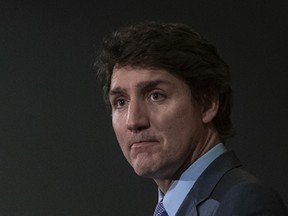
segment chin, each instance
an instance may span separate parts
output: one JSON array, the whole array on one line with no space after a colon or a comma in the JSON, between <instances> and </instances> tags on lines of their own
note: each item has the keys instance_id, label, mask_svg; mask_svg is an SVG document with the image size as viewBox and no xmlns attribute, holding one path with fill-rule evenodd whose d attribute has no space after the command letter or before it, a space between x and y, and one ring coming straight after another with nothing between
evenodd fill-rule
<instances>
[{"instance_id":1,"label":"chin","mask_svg":"<svg viewBox=\"0 0 288 216\"><path fill-rule=\"evenodd\" d=\"M134 168L135 173L139 176L142 177L156 179L167 179L169 175L166 175L168 174L164 172L159 169L143 168L143 167L141 168L137 167L139 168Z\"/></svg>"},{"instance_id":2,"label":"chin","mask_svg":"<svg viewBox=\"0 0 288 216\"><path fill-rule=\"evenodd\" d=\"M134 172L139 176L149 178L154 178L155 174L156 176L157 171L154 170L150 167L146 167L140 166L142 167L137 166L136 167L132 167L134 168Z\"/></svg>"},{"instance_id":3,"label":"chin","mask_svg":"<svg viewBox=\"0 0 288 216\"><path fill-rule=\"evenodd\" d=\"M151 172L147 170L139 169L135 169L134 167L134 171L138 176L145 177L150 177L151 176Z\"/></svg>"}]
</instances>

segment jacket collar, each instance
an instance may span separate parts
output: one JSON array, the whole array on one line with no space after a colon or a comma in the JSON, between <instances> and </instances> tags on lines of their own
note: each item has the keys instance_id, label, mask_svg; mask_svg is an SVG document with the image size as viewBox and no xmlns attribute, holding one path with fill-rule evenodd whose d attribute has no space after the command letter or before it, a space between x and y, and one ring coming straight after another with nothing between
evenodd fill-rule
<instances>
[{"instance_id":1,"label":"jacket collar","mask_svg":"<svg viewBox=\"0 0 288 216\"><path fill-rule=\"evenodd\" d=\"M185 212L191 212L193 207L194 209L198 205L205 200L209 198L215 187L225 173L234 168L241 166L241 163L233 151L227 151L214 160L200 176L190 191L180 207L176 215L185 215Z\"/></svg>"}]
</instances>

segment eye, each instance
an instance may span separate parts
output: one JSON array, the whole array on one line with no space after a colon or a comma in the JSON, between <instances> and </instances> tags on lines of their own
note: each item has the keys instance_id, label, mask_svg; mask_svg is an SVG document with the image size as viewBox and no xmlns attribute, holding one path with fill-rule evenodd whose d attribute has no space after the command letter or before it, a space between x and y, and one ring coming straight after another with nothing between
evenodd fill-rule
<instances>
[{"instance_id":1,"label":"eye","mask_svg":"<svg viewBox=\"0 0 288 216\"><path fill-rule=\"evenodd\" d=\"M150 96L150 99L153 101L161 101L165 99L165 96L162 94L158 92L152 92Z\"/></svg>"},{"instance_id":2,"label":"eye","mask_svg":"<svg viewBox=\"0 0 288 216\"><path fill-rule=\"evenodd\" d=\"M124 106L126 102L123 98L121 98L117 100L116 103L117 106L120 107Z\"/></svg>"},{"instance_id":3,"label":"eye","mask_svg":"<svg viewBox=\"0 0 288 216\"><path fill-rule=\"evenodd\" d=\"M117 98L119 99L115 99L113 102L113 104L112 104L115 109L118 109L124 107L126 104L126 100L123 98Z\"/></svg>"}]
</instances>

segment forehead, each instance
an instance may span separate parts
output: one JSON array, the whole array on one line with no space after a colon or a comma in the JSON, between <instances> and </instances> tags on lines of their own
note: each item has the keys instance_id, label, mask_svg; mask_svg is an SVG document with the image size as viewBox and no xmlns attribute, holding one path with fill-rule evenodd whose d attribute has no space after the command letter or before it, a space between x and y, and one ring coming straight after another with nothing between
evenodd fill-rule
<instances>
[{"instance_id":1,"label":"forehead","mask_svg":"<svg viewBox=\"0 0 288 216\"><path fill-rule=\"evenodd\" d=\"M167 71L162 69L157 69L137 68L129 66L119 68L115 67L112 73L111 80L111 84L110 89L119 88L131 88L136 86L141 87L141 83L155 82L156 81L159 83L167 83L183 85L185 83L184 82Z\"/></svg>"}]
</instances>

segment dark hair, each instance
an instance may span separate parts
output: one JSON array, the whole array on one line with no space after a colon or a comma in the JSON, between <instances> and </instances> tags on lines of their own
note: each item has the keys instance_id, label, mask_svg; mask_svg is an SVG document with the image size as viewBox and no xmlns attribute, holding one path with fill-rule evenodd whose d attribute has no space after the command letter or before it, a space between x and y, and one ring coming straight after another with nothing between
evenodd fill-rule
<instances>
[{"instance_id":1,"label":"dark hair","mask_svg":"<svg viewBox=\"0 0 288 216\"><path fill-rule=\"evenodd\" d=\"M105 101L109 106L108 96L113 68L116 67L130 66L144 68L164 69L182 80L189 85L194 100L205 107L209 107L211 100L216 97L219 98L219 109L217 115L212 121L219 134L222 141L231 135L232 125L230 118L231 106L231 93L229 69L227 65L219 56L215 47L213 46L201 36L186 25L182 24L151 22L145 22L120 29L104 39L102 50L95 64L97 68L97 74L103 88Z\"/></svg>"}]
</instances>

